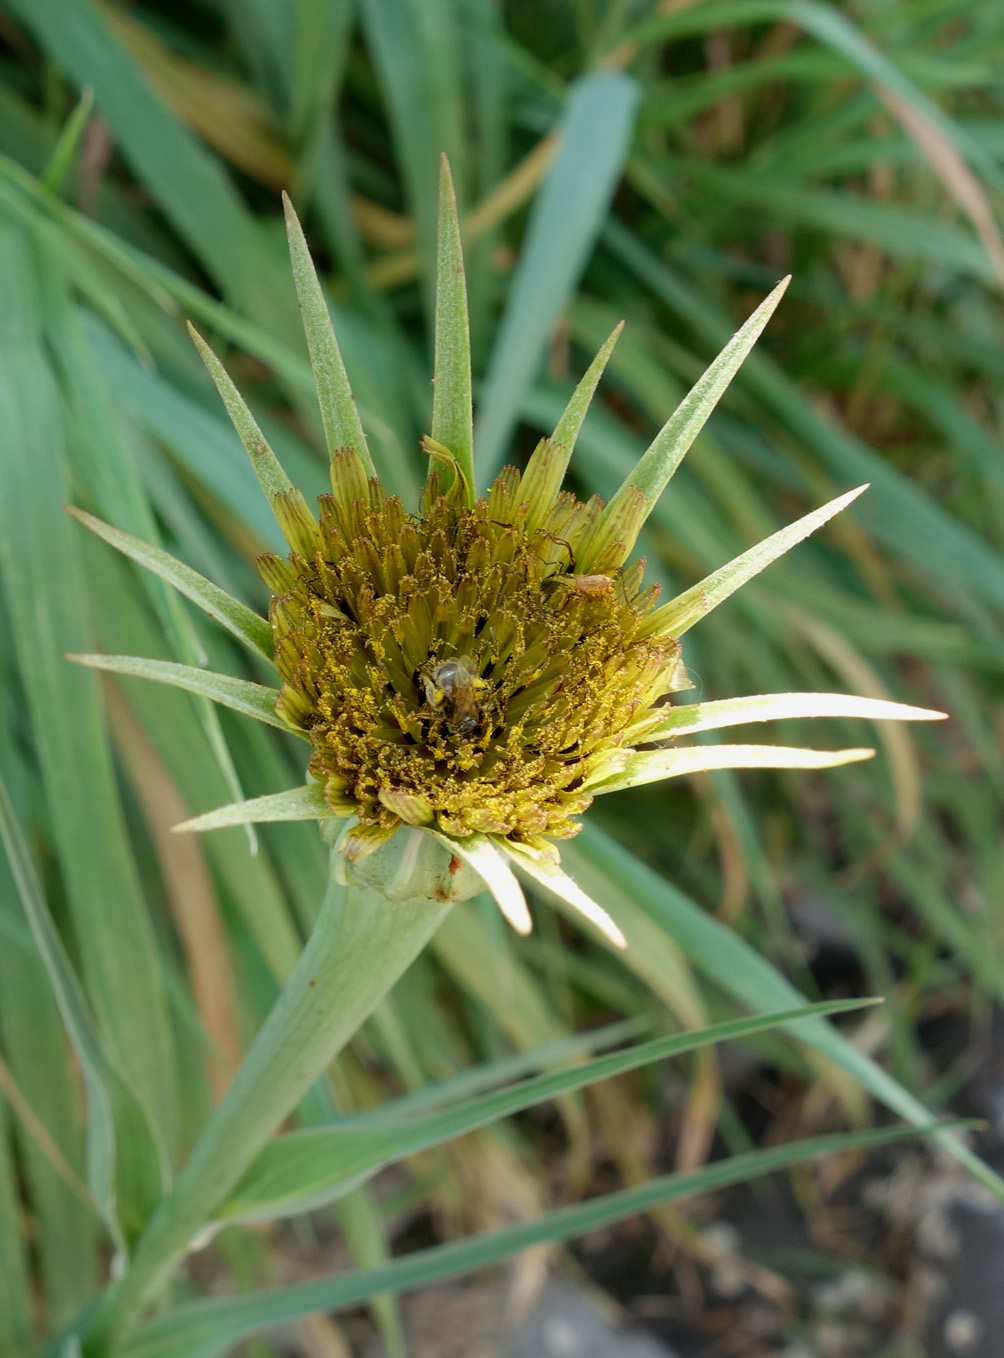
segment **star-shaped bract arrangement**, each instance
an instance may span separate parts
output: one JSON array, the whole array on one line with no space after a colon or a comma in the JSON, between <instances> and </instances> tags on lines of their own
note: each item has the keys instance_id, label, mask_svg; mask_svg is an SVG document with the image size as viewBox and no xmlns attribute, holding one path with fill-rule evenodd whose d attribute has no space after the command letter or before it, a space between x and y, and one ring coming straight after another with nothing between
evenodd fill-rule
<instances>
[{"instance_id":1,"label":"star-shaped bract arrangement","mask_svg":"<svg viewBox=\"0 0 1004 1358\"><path fill-rule=\"evenodd\" d=\"M396 898L461 899L487 887L516 931L529 932L531 918L513 867L575 907L618 947L625 941L613 920L562 871L556 842L575 834L594 796L712 768L823 768L868 758L872 749L819 750L771 745L680 745L681 736L797 715L931 721L943 713L845 694L774 694L673 706L668 695L689 688L679 638L713 607L851 502L866 486L851 490L770 537L666 604L642 584L644 561L630 561L639 532L662 491L777 306L787 278L765 299L698 381L611 500L580 501L562 485L579 430L621 327L614 331L590 365L551 437L541 440L522 473L508 466L480 499L475 492L467 305L456 203L445 158L441 170L434 397L431 434L422 442L430 465L420 505L411 510L378 481L302 228L285 198L289 246L330 459L331 494L319 498L317 515L290 481L223 366L193 328L192 334L290 547L285 559L267 552L256 563L273 596L267 621L175 558L79 510L72 511L88 528L180 590L278 671L279 689L175 663L101 654L73 657L93 667L169 682L302 737L312 745L305 786L219 808L177 828L194 831L265 821L316 819L335 847L338 869Z\"/></svg>"}]
</instances>

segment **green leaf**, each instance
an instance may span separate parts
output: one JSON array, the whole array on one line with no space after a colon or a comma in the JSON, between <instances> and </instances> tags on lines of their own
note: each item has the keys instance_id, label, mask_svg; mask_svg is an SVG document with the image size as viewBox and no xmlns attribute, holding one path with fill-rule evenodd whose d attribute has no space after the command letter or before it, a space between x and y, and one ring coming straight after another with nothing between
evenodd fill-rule
<instances>
[{"instance_id":1,"label":"green leaf","mask_svg":"<svg viewBox=\"0 0 1004 1358\"><path fill-rule=\"evenodd\" d=\"M605 509L593 539L583 553L580 569L587 573L604 561L616 541L618 554L609 564L614 568L622 565L633 549L640 529L652 508L773 314L790 281L789 275L779 283L736 333L684 399Z\"/></svg>"},{"instance_id":2,"label":"green leaf","mask_svg":"<svg viewBox=\"0 0 1004 1358\"><path fill-rule=\"evenodd\" d=\"M541 1219L406 1255L380 1268L339 1275L334 1278L234 1299L196 1302L174 1308L139 1330L124 1346L125 1358L213 1358L245 1336L316 1312L341 1310L380 1293L406 1291L483 1268L539 1243L563 1241L668 1203L754 1178L826 1155L866 1149L919 1135L915 1130L899 1127L830 1135L742 1154L692 1172L663 1176L638 1187L604 1195L555 1211Z\"/></svg>"},{"instance_id":3,"label":"green leaf","mask_svg":"<svg viewBox=\"0 0 1004 1358\"><path fill-rule=\"evenodd\" d=\"M492 480L500 467L525 393L540 364L554 326L575 289L598 236L628 152L638 98L636 82L620 72L599 71L582 78L571 88L561 125L561 146L550 174L534 202L519 261L484 380L476 437L481 476Z\"/></svg>"},{"instance_id":4,"label":"green leaf","mask_svg":"<svg viewBox=\"0 0 1004 1358\"><path fill-rule=\"evenodd\" d=\"M758 722L799 718L857 718L882 721L936 721L945 719L947 714L890 701L845 694L806 693L777 693L741 697L702 703L684 703L674 707L659 723L646 729L643 738L649 741Z\"/></svg>"},{"instance_id":5,"label":"green leaf","mask_svg":"<svg viewBox=\"0 0 1004 1358\"><path fill-rule=\"evenodd\" d=\"M142 1108L106 1056L87 1009L87 1005L54 926L20 825L16 820L5 785L0 780L0 833L12 874L36 944L44 962L60 1014L83 1071L88 1103L87 1145L89 1186L112 1237L120 1248L129 1248L165 1190L166 1165Z\"/></svg>"},{"instance_id":6,"label":"green leaf","mask_svg":"<svg viewBox=\"0 0 1004 1358\"><path fill-rule=\"evenodd\" d=\"M594 783L586 782L584 786L595 795L711 769L733 768L812 769L830 768L874 758L875 750L868 748L851 748L831 751L771 745L701 745L695 747L675 748L636 752L629 757L624 771Z\"/></svg>"},{"instance_id":7,"label":"green leaf","mask_svg":"<svg viewBox=\"0 0 1004 1358\"><path fill-rule=\"evenodd\" d=\"M170 554L73 506L66 506L70 514L86 527L128 557L153 572L205 611L209 617L217 620L233 635L271 665L272 661L271 630L267 621L245 605Z\"/></svg>"},{"instance_id":8,"label":"green leaf","mask_svg":"<svg viewBox=\"0 0 1004 1358\"><path fill-rule=\"evenodd\" d=\"M581 835L563 847L563 855L572 873L592 895L604 899L607 892L625 893L678 945L711 982L752 1009L759 1011L805 1003L805 997L751 945L622 847L594 824L587 821ZM895 1114L932 1133L940 1145L1004 1202L1004 1181L952 1133L937 1129L936 1117L898 1081L830 1025L813 1019L798 1023L793 1036L829 1057Z\"/></svg>"},{"instance_id":9,"label":"green leaf","mask_svg":"<svg viewBox=\"0 0 1004 1358\"><path fill-rule=\"evenodd\" d=\"M643 624L643 634L650 635L657 633L674 638L681 636L740 587L850 504L867 489L866 484L838 497L777 532L736 558L652 613Z\"/></svg>"},{"instance_id":10,"label":"green leaf","mask_svg":"<svg viewBox=\"0 0 1004 1358\"><path fill-rule=\"evenodd\" d=\"M353 448L362 460L369 477L375 477L376 473L333 329L325 298L300 224L288 195L284 193L283 198L291 262L320 406L329 458L342 448Z\"/></svg>"},{"instance_id":11,"label":"green leaf","mask_svg":"<svg viewBox=\"0 0 1004 1358\"><path fill-rule=\"evenodd\" d=\"M6 220L0 228L0 532L0 561L10 630L28 704L20 719L29 718L53 830L53 837L88 994L110 1054L169 1146L173 1143L175 1095L172 1046L160 967L151 925L128 840L94 680L65 663L64 652L89 646L89 611L80 552L81 536L64 513L66 456L61 399L42 340L38 281L40 265L26 237Z\"/></svg>"},{"instance_id":12,"label":"green leaf","mask_svg":"<svg viewBox=\"0 0 1004 1358\"><path fill-rule=\"evenodd\" d=\"M93 106L93 90L86 87L64 126L41 179L42 184L52 193L59 194L64 181L76 158Z\"/></svg>"},{"instance_id":13,"label":"green leaf","mask_svg":"<svg viewBox=\"0 0 1004 1358\"><path fill-rule=\"evenodd\" d=\"M68 654L67 659L88 667L114 673L166 683L204 697L287 732L293 730L275 714L275 704L279 691L252 682L174 662L137 657L96 654Z\"/></svg>"},{"instance_id":14,"label":"green leaf","mask_svg":"<svg viewBox=\"0 0 1004 1358\"><path fill-rule=\"evenodd\" d=\"M267 1144L218 1213L223 1219L260 1220L310 1210L344 1192L386 1165L543 1102L588 1087L598 1081L719 1042L744 1038L802 1018L848 1011L876 1001L849 1000L807 1006L797 1010L730 1020L695 1031L655 1039L615 1053L522 1081L518 1084L421 1117L394 1117L394 1104L379 1111L379 1124L369 1114L288 1134Z\"/></svg>"},{"instance_id":15,"label":"green leaf","mask_svg":"<svg viewBox=\"0 0 1004 1358\"><path fill-rule=\"evenodd\" d=\"M259 797L221 807L175 826L177 832L203 832L225 827L254 823L326 819L335 816L325 800L323 784L311 783L291 790Z\"/></svg>"},{"instance_id":16,"label":"green leaf","mask_svg":"<svg viewBox=\"0 0 1004 1358\"><path fill-rule=\"evenodd\" d=\"M441 159L440 172L435 337L434 388L431 436L451 451L465 484L467 504L474 505L473 419L472 412L470 340L464 267L456 200L449 165L444 153Z\"/></svg>"},{"instance_id":17,"label":"green leaf","mask_svg":"<svg viewBox=\"0 0 1004 1358\"><path fill-rule=\"evenodd\" d=\"M80 88L93 87L96 109L112 130L118 150L155 199L163 213L224 292L263 325L292 332L292 296L275 253L217 159L170 111L151 83L90 0L15 0L12 9L35 36L52 61Z\"/></svg>"}]
</instances>

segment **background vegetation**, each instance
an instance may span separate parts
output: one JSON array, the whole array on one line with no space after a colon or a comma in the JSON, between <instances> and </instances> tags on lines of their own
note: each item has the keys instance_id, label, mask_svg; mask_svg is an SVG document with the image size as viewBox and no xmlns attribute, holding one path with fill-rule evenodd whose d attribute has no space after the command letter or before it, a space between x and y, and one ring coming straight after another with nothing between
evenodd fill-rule
<instances>
[{"instance_id":1,"label":"background vegetation","mask_svg":"<svg viewBox=\"0 0 1004 1358\"><path fill-rule=\"evenodd\" d=\"M337 331L381 475L413 496L431 409L429 334L438 154L449 153L465 223L483 478L550 430L590 356L622 316L628 320L572 466L580 492L608 494L722 342L785 271L795 278L782 307L652 518L645 546L651 579L685 586L784 523L863 479L873 488L852 510L701 624L684 651L700 696L842 688L950 711L940 728L881 730L880 759L827 774L717 774L605 801L565 859L597 899L621 898L643 941L624 962L570 934L543 908L534 937L516 942L479 904L455 912L334 1073L346 1109L625 1017L647 1033L794 1002L784 975L807 996L878 993L893 1001L821 1044L830 1060L763 1038L757 1047L783 1097L751 1122L704 1051L669 1088L643 1077L562 1099L552 1116L488 1131L412 1161L393 1203L355 1194L337 1209L357 1261L376 1262L385 1248L382 1216L422 1208L437 1238L526 1216L586 1190L605 1161L621 1182L642 1182L659 1164L698 1168L713 1151L869 1117L868 1088L901 1114L917 1115L904 1089L943 1109L971 1074L993 1007L1001 1001L1000 704L1004 463L999 442L1001 346L1004 11L991 0L909 0L841 6L789 0L547 0L250 0L92 5L91 0L6 0L0 11L0 664L9 717L0 730L0 765L42 871L49 902L112 1057L180 1158L291 969L318 900L326 856L311 826L264 828L257 856L236 829L195 841L168 834L184 815L302 781L299 754L271 732L138 682L98 686L61 656L89 648L245 667L226 637L78 529L60 507L69 500L169 549L255 606L266 603L250 562L276 530L182 324L190 316L221 350L295 482L312 496L326 473L281 224L279 189L289 188L331 289ZM0 892L0 1260L23 1284L0 1299L0 1351L16 1353L34 1319L58 1328L86 1303L107 1260L77 1186L83 1158L75 1082L55 1001L8 879ZM223 1234L217 1252L238 1289L281 1277L279 1235ZM867 744L872 734L848 722L815 740ZM682 1217L659 1223L701 1257L702 1243ZM950 1019L966 1039L947 1046L929 1035ZM388 1302L380 1318L392 1346L397 1322Z\"/></svg>"}]
</instances>

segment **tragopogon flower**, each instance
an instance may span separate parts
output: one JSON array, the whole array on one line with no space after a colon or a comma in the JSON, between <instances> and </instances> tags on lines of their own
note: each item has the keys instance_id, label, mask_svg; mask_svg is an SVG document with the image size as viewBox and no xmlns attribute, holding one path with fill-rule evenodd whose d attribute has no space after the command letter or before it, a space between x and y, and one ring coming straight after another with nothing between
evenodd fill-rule
<instances>
[{"instance_id":1,"label":"tragopogon flower","mask_svg":"<svg viewBox=\"0 0 1004 1358\"><path fill-rule=\"evenodd\" d=\"M552 436L540 442L523 472L506 467L483 498L475 498L466 302L455 202L445 161L441 181L434 404L431 435L423 443L431 465L420 504L412 511L377 480L316 275L296 215L286 201L291 254L330 455L331 493L320 498L317 516L289 481L222 366L198 335L192 333L275 512L290 554L259 557L258 568L273 595L268 622L167 554L75 510L85 524L199 603L279 672L279 691L179 664L99 655L78 658L93 666L167 681L304 736L312 745L305 787L223 807L182 827L203 830L245 822L310 818L333 822L346 870L392 897L463 898L486 884L513 925L525 933L531 920L510 863L575 906L617 944L624 942L612 920L562 872L555 843L576 833L579 816L599 794L711 767L825 767L869 757L867 748L824 751L766 745L679 746L679 736L737 724L798 715L930 719L942 714L848 695L784 694L670 706L667 695L689 686L679 653L681 635L736 588L854 499L862 487L805 516L668 603L657 606L658 588L642 589L643 562L629 563L639 531L660 493L777 305L787 279L770 294L701 378L609 504L580 501L561 487L576 437L619 330L614 332L588 370Z\"/></svg>"}]
</instances>

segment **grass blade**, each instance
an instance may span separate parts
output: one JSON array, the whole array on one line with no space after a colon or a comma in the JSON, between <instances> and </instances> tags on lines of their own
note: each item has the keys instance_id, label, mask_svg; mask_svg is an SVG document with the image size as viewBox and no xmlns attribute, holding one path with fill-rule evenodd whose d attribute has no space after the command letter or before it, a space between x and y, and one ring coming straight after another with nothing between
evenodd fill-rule
<instances>
[{"instance_id":1,"label":"grass blade","mask_svg":"<svg viewBox=\"0 0 1004 1358\"><path fill-rule=\"evenodd\" d=\"M534 202L524 244L485 377L476 434L481 477L491 480L499 469L525 393L538 368L556 321L573 293L600 230L627 155L639 94L633 81L618 72L598 72L579 81L571 90L562 122L562 140L556 161Z\"/></svg>"},{"instance_id":2,"label":"grass blade","mask_svg":"<svg viewBox=\"0 0 1004 1358\"><path fill-rule=\"evenodd\" d=\"M723 1041L741 1039L806 1017L820 1017L857 1008L874 1001L851 1000L812 1005L793 1011L730 1020L694 1031L651 1040L626 1050L538 1076L447 1109L404 1120L394 1118L394 1104L380 1111L389 1120L386 1126L374 1126L371 1118L364 1116L359 1126L350 1118L338 1124L292 1132L268 1144L218 1213L223 1219L260 1220L311 1209L391 1163L541 1103L584 1088L605 1079Z\"/></svg>"},{"instance_id":3,"label":"grass blade","mask_svg":"<svg viewBox=\"0 0 1004 1358\"><path fill-rule=\"evenodd\" d=\"M13 877L38 950L44 962L63 1022L83 1070L88 1100L88 1181L110 1232L120 1247L128 1246L136 1236L163 1192L166 1166L142 1108L109 1062L91 1021L84 998L49 913L31 858L4 784L0 780L0 833Z\"/></svg>"},{"instance_id":4,"label":"grass blade","mask_svg":"<svg viewBox=\"0 0 1004 1358\"><path fill-rule=\"evenodd\" d=\"M242 1337L320 1311L340 1310L385 1291L401 1292L473 1271L546 1241L564 1241L666 1203L741 1182L826 1155L871 1148L921 1134L900 1126L870 1131L830 1135L742 1154L688 1173L664 1176L639 1187L605 1195L551 1213L542 1219L408 1255L378 1269L340 1275L335 1278L232 1300L199 1302L175 1308L143 1328L124 1347L125 1358L214 1358Z\"/></svg>"}]
</instances>

